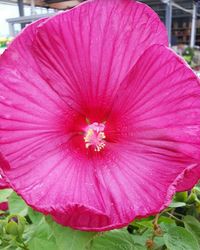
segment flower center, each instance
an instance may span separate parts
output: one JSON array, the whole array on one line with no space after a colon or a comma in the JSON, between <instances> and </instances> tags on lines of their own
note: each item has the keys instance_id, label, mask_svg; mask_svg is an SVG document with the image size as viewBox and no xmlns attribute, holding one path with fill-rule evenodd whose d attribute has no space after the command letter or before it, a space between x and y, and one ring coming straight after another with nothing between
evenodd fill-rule
<instances>
[{"instance_id":1,"label":"flower center","mask_svg":"<svg viewBox=\"0 0 200 250\"><path fill-rule=\"evenodd\" d=\"M85 130L85 134L84 139L86 148L92 147L94 150L95 151L99 152L100 151L104 148L106 144L105 143L105 139L106 137L104 132L105 126L103 123L99 123L95 122L87 126Z\"/></svg>"}]
</instances>

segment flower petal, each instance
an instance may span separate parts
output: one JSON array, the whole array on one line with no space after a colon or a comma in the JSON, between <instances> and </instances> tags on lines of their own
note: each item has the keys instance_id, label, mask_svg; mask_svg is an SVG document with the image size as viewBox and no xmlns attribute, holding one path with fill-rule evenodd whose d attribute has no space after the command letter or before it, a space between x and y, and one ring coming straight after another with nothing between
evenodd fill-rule
<instances>
[{"instance_id":1,"label":"flower petal","mask_svg":"<svg viewBox=\"0 0 200 250\"><path fill-rule=\"evenodd\" d=\"M180 181L177 187L177 192L181 192L185 191L190 190L197 184L200 179L200 165L197 165L196 167L191 170L187 171L186 169L185 174L184 179Z\"/></svg>"},{"instance_id":2,"label":"flower petal","mask_svg":"<svg viewBox=\"0 0 200 250\"><path fill-rule=\"evenodd\" d=\"M0 189L9 188L9 186L7 182L3 179L1 175L0 176Z\"/></svg>"},{"instance_id":3,"label":"flower petal","mask_svg":"<svg viewBox=\"0 0 200 250\"><path fill-rule=\"evenodd\" d=\"M119 146L120 145L110 145L110 149L112 153L112 158L98 169L97 174L99 182L99 187L107 191L107 199L105 199L105 206L110 217L110 224L102 229L107 230L121 227L128 224L136 218L141 218L156 214L163 210L170 204L178 184L183 180L186 171L192 171L195 166L190 166L185 169L179 166L176 162L166 158L160 159L155 156L140 152L135 152L134 145L128 147L125 144L121 146L121 152ZM175 170L179 167L179 171ZM184 170L181 172L181 168Z\"/></svg>"},{"instance_id":4,"label":"flower petal","mask_svg":"<svg viewBox=\"0 0 200 250\"><path fill-rule=\"evenodd\" d=\"M45 21L42 19L30 25L13 41L9 47L0 58L0 133L1 153L8 158L10 157L20 164L23 160L23 158L30 157L29 162L34 157L30 154L36 149L42 148L45 140L48 141L57 136L56 131L59 131L58 125L63 118L63 109L65 114L68 111L67 104L63 102L55 92L51 89L38 72L38 67L31 52L32 41L36 31L36 27ZM16 167L14 163L14 168Z\"/></svg>"},{"instance_id":5,"label":"flower petal","mask_svg":"<svg viewBox=\"0 0 200 250\"><path fill-rule=\"evenodd\" d=\"M74 132L65 133L71 116L75 114L70 104L77 102L84 103L85 113L91 107L108 105L116 93L121 81L136 62L142 52L157 41L164 43L163 27L156 16L144 5L128 0L106 1L106 12L100 0L87 3L73 10L59 15L43 23L35 23L27 28L11 45L0 60L0 131L1 149L0 162L3 176L12 188L18 192L30 206L46 214L51 214L57 222L79 229L100 231L120 227L130 222L133 218L156 213L169 204L177 185L188 173L196 168L199 161L199 85L194 75L172 52L161 46L154 46L145 52L120 88L110 119L117 114L120 118L117 134L118 142L107 142L104 157L89 158L80 154L81 145L73 148ZM108 32L96 32L97 28L101 31L108 27ZM116 26L121 33L119 40ZM55 49L51 47L50 42L55 44ZM34 50L31 49L34 36ZM94 25L89 25L90 19ZM58 34L63 35L62 40ZM96 14L96 19L91 17ZM80 37L76 36L80 31ZM51 49L52 53L46 53Z\"/></svg>"},{"instance_id":6,"label":"flower petal","mask_svg":"<svg viewBox=\"0 0 200 250\"><path fill-rule=\"evenodd\" d=\"M30 146L32 151L30 157L27 156L20 159L21 150L5 156L9 160L9 164L1 155L0 159L0 163L3 169L4 176L14 190L23 197L28 204L35 209L46 214L52 215L56 221L64 225L70 226L74 228L85 230L100 230L110 224L110 220L109 215L105 213L105 209L103 196L107 194L101 194L96 179L94 167L92 165L90 160L78 158L81 157L76 153L70 152L70 145L67 145L67 149L63 150L64 145L61 145L47 141L39 147ZM29 147L26 148L29 152Z\"/></svg>"},{"instance_id":7,"label":"flower petal","mask_svg":"<svg viewBox=\"0 0 200 250\"><path fill-rule=\"evenodd\" d=\"M98 228L108 224L108 217L103 208L101 195L98 195L98 188L94 184L94 175L92 167L90 163L77 159L77 149L71 148L70 142L74 136L73 132L66 134L66 128L70 120L74 116L74 112L47 83L40 74L31 50L32 40L35 35L36 27L41 24L44 20L29 25L14 41L0 59L0 141L1 145L0 164L3 176L12 188L32 207L46 214L52 214L57 221L78 228Z\"/></svg>"},{"instance_id":8,"label":"flower petal","mask_svg":"<svg viewBox=\"0 0 200 250\"><path fill-rule=\"evenodd\" d=\"M120 121L118 125L118 131L121 131L121 139L120 141L129 152L133 154L149 160L141 169L148 170L147 175L152 174L152 179L160 181L160 178L166 178L166 185L173 181L173 179L183 171L185 177L177 188L178 191L192 188L200 178L199 164L200 156L200 89L199 80L189 67L177 56L169 49L158 45L154 45L143 54L131 72L123 82L117 96L113 110L113 114L117 112ZM162 173L163 177L157 178L156 173ZM163 191L161 187L160 192Z\"/></svg>"},{"instance_id":9,"label":"flower petal","mask_svg":"<svg viewBox=\"0 0 200 250\"><path fill-rule=\"evenodd\" d=\"M21 64L26 65L33 65L31 66L35 68L33 69L37 69L37 67L35 63L34 57L32 54L32 45L33 39L36 34L36 28L40 25L47 20L47 18L43 18L26 26L18 36L10 43L8 47L5 51L1 56L1 64L3 63L11 66L14 61L15 63L15 69L19 72L21 68ZM17 59L21 59L19 60L17 62Z\"/></svg>"},{"instance_id":10,"label":"flower petal","mask_svg":"<svg viewBox=\"0 0 200 250\"><path fill-rule=\"evenodd\" d=\"M35 55L42 71L46 76L47 82L64 98L73 102L80 102L80 109L85 108L84 112L88 114L91 104L96 107L108 105L112 100L120 83L144 51L146 49L153 44L167 44L167 36L164 26L158 17L148 6L134 1L126 0L110 0L106 1L98 0L89 1L69 11L64 12L50 19L38 28L37 35L33 43Z\"/></svg>"}]
</instances>

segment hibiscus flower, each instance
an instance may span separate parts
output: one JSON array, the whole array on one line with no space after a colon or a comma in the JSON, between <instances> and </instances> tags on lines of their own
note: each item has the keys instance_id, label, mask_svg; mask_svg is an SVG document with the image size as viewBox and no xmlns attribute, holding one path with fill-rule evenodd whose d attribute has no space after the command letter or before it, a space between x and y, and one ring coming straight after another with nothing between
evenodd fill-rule
<instances>
[{"instance_id":1,"label":"hibiscus flower","mask_svg":"<svg viewBox=\"0 0 200 250\"><path fill-rule=\"evenodd\" d=\"M1 175L0 176L0 190L6 188L10 187L9 186L8 183L6 183L4 179L3 179Z\"/></svg>"},{"instance_id":2,"label":"hibiscus flower","mask_svg":"<svg viewBox=\"0 0 200 250\"><path fill-rule=\"evenodd\" d=\"M8 202L3 202L1 203L0 204L0 210L3 211L7 211L8 209Z\"/></svg>"},{"instance_id":3,"label":"hibiscus flower","mask_svg":"<svg viewBox=\"0 0 200 250\"><path fill-rule=\"evenodd\" d=\"M0 176L0 190L6 188L8 188L8 184L5 182L1 175ZM8 202L1 202L0 205L0 210L4 211L8 210Z\"/></svg>"},{"instance_id":4,"label":"hibiscus flower","mask_svg":"<svg viewBox=\"0 0 200 250\"><path fill-rule=\"evenodd\" d=\"M49 19L38 21L28 26L11 44L0 60L0 163L2 174L11 187L33 208L45 214L50 214L60 224L83 230L101 231L125 226L135 218L156 214L169 204L176 190L190 189L199 180L200 140L200 90L199 81L190 68L167 47L167 38L164 26L154 12L146 5L131 0L95 0L86 2L69 11L63 12Z\"/></svg>"}]
</instances>

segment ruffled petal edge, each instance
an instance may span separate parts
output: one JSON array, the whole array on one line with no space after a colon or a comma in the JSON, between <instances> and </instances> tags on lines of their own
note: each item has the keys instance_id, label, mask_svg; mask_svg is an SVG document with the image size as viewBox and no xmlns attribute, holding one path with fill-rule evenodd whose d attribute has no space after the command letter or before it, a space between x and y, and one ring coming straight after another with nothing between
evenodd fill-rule
<instances>
[{"instance_id":1,"label":"ruffled petal edge","mask_svg":"<svg viewBox=\"0 0 200 250\"><path fill-rule=\"evenodd\" d=\"M50 206L46 207L42 206L36 206L25 201L27 204L35 210L40 212L46 215L51 215L54 220L58 223L64 226L69 226L74 229L85 231L95 231L97 232L102 231L106 231L114 229L118 229L126 226L131 223L135 218L139 219L144 218L155 215L159 213L169 206L177 189L181 183L185 180L186 176L191 174L199 168L199 165L192 165L187 168L180 174L177 177L171 184L169 187L162 206L154 210L147 214L134 215L129 221L122 223L117 224L113 224L110 220L109 216L91 207L87 207L83 204L63 204L63 206L55 207ZM87 215L87 219L91 216L91 221L95 221L96 224L98 220L103 220L105 225L100 227L90 226L90 227L82 225L83 226L74 226L73 223L75 216L73 215L70 223L70 220L65 218L66 214L71 215L75 211L81 212L83 215ZM22 194L17 190L16 190L14 185L11 184L2 171L3 178L8 182L10 187L20 196L23 198ZM9 169L9 164L0 153L0 164ZM193 182L194 185L199 181L196 179L195 183Z\"/></svg>"}]
</instances>

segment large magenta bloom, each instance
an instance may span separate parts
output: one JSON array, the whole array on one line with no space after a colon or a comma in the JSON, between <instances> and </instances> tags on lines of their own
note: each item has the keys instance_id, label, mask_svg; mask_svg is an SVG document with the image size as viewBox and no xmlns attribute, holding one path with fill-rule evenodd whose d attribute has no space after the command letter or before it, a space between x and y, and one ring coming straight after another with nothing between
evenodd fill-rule
<instances>
[{"instance_id":1,"label":"large magenta bloom","mask_svg":"<svg viewBox=\"0 0 200 250\"><path fill-rule=\"evenodd\" d=\"M30 206L46 214L51 214L57 222L77 229L98 231L121 227L138 217L142 217L157 213L167 206L176 190L184 190L192 187L200 177L199 169L200 151L200 90L199 81L190 69L168 47L165 29L156 14L146 5L128 0L96 0L85 3L74 9L60 14L47 20L41 20L27 27L14 41L0 59L0 114L1 166L3 175L14 190L23 197ZM186 177L186 184L182 180Z\"/></svg>"}]
</instances>

